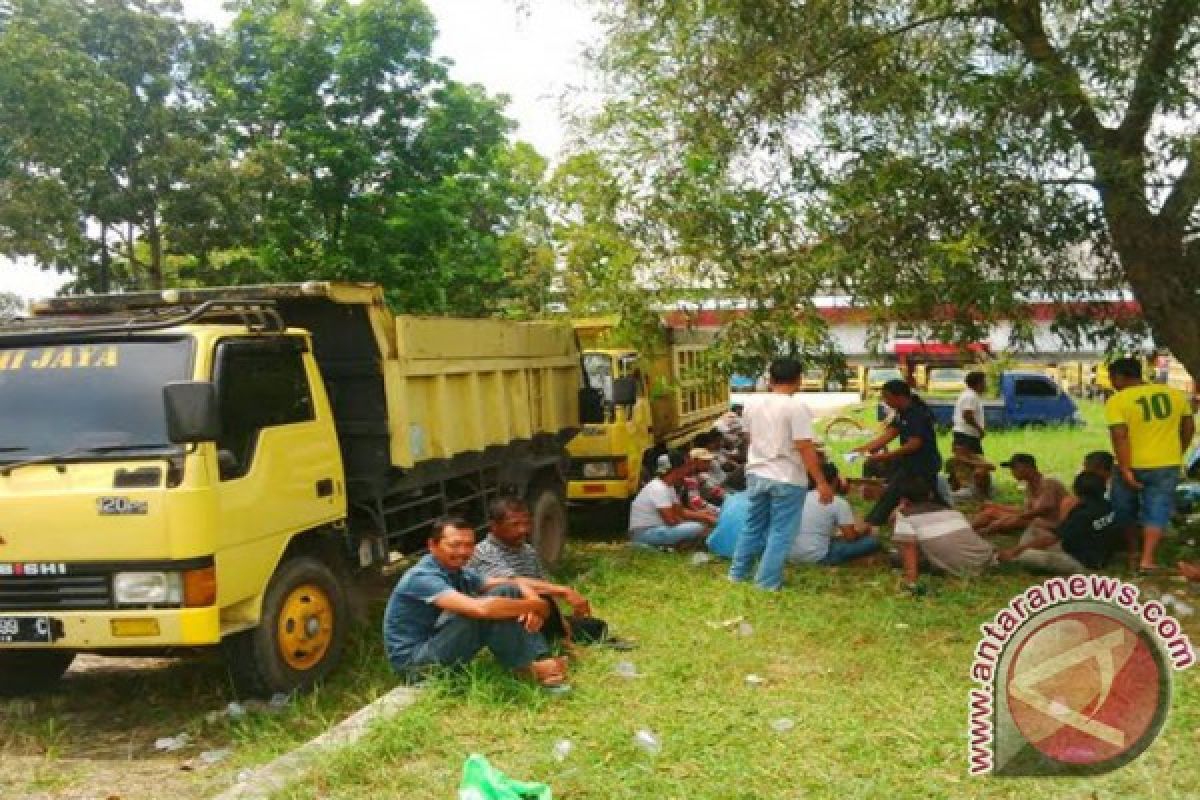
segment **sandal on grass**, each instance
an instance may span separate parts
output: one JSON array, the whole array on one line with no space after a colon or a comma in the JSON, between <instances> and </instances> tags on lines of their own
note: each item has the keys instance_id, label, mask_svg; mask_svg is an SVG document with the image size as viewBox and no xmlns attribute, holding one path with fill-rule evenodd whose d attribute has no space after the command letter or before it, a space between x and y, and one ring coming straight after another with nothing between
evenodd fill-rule
<instances>
[{"instance_id":1,"label":"sandal on grass","mask_svg":"<svg viewBox=\"0 0 1200 800\"><path fill-rule=\"evenodd\" d=\"M516 672L523 677L526 677L537 683L540 688L547 689L556 689L566 685L566 659L560 658L546 658L533 662L527 667Z\"/></svg>"},{"instance_id":2,"label":"sandal on grass","mask_svg":"<svg viewBox=\"0 0 1200 800\"><path fill-rule=\"evenodd\" d=\"M638 645L636 642L619 637L606 637L599 642L600 646L616 651L620 651L625 652L637 649Z\"/></svg>"}]
</instances>

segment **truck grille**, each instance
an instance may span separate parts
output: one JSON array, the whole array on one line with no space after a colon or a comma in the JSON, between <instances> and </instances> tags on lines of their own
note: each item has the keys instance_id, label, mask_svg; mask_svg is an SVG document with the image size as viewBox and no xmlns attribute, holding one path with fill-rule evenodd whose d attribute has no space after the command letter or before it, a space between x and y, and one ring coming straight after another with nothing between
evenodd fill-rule
<instances>
[{"instance_id":1,"label":"truck grille","mask_svg":"<svg viewBox=\"0 0 1200 800\"><path fill-rule=\"evenodd\" d=\"M0 576L0 611L75 610L103 609L112 607L110 575L66 575L50 576L40 575L36 576Z\"/></svg>"}]
</instances>

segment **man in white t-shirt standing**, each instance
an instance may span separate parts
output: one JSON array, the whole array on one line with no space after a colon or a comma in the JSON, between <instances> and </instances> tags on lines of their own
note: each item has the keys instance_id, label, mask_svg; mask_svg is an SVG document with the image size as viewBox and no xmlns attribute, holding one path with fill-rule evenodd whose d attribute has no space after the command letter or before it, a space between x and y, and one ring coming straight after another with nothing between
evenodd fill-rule
<instances>
[{"instance_id":1,"label":"man in white t-shirt standing","mask_svg":"<svg viewBox=\"0 0 1200 800\"><path fill-rule=\"evenodd\" d=\"M696 511L684 507L676 490L696 467L681 451L674 450L659 456L656 465L656 476L643 487L634 500L630 511L629 532L632 543L653 547L671 547L705 538L716 523L716 515L707 511Z\"/></svg>"},{"instance_id":2,"label":"man in white t-shirt standing","mask_svg":"<svg viewBox=\"0 0 1200 800\"><path fill-rule=\"evenodd\" d=\"M982 441L986 434L984 410L982 396L986 389L986 375L979 371L971 371L965 378L966 387L956 400L953 416L953 431L952 454L958 462L971 468L975 493L984 498L989 497L991 488L990 471L995 467L984 459Z\"/></svg>"},{"instance_id":3,"label":"man in white t-shirt standing","mask_svg":"<svg viewBox=\"0 0 1200 800\"><path fill-rule=\"evenodd\" d=\"M799 398L793 397L802 376L802 364L793 358L779 358L769 368L769 392L759 397L742 413L749 440L746 473L748 502L746 524L737 541L729 574L730 581L743 582L749 579L752 566L758 560L755 582L760 588L775 591L782 587L784 566L792 545L807 489L809 474L816 482L821 504L830 504L833 499L833 491L822 472L813 438L811 411Z\"/></svg>"}]
</instances>

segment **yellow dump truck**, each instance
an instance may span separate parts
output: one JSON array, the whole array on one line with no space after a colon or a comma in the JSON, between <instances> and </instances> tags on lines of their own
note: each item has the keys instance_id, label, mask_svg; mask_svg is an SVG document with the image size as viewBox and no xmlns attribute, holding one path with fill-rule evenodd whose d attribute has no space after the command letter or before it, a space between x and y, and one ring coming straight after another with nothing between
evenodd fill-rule
<instances>
[{"instance_id":1,"label":"yellow dump truck","mask_svg":"<svg viewBox=\"0 0 1200 800\"><path fill-rule=\"evenodd\" d=\"M53 299L37 304L31 319L0 328L0 694L36 690L59 679L77 653L154 653L223 646L239 688L254 694L306 689L336 665L345 643L355 589L362 574L422 545L433 517L459 513L482 527L486 503L501 489L524 493L535 515L535 543L548 561L557 559L565 534L565 443L577 429L581 376L577 347L569 325L393 316L373 285L304 284Z\"/></svg>"},{"instance_id":2,"label":"yellow dump truck","mask_svg":"<svg viewBox=\"0 0 1200 800\"><path fill-rule=\"evenodd\" d=\"M664 329L665 345L661 351L649 357L633 349L606 347L614 319L578 320L574 326L581 342L583 363L589 386L595 392L600 406L587 415L579 434L567 445L572 460L567 498L580 501L629 500L638 492L643 458L657 445L682 446L698 433L710 429L718 417L729 409L729 389L727 377L710 368L704 357L714 341L715 331L700 329Z\"/></svg>"}]
</instances>

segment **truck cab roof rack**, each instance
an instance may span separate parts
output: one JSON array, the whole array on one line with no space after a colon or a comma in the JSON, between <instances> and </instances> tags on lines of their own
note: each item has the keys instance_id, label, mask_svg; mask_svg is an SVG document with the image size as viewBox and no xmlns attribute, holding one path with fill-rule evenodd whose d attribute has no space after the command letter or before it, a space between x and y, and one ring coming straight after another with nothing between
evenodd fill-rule
<instances>
[{"instance_id":1,"label":"truck cab roof rack","mask_svg":"<svg viewBox=\"0 0 1200 800\"><path fill-rule=\"evenodd\" d=\"M80 306L36 310L33 317L6 322L0 328L0 345L14 345L29 343L47 344L89 336L155 332L200 321L215 323L225 322L244 325L252 332L264 333L281 332L287 328L273 301L236 302L209 300L193 306L174 305L134 310L112 307L106 311L92 303L86 310Z\"/></svg>"}]
</instances>

